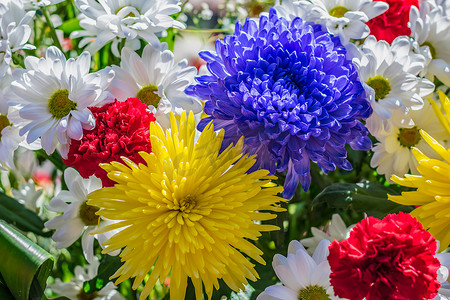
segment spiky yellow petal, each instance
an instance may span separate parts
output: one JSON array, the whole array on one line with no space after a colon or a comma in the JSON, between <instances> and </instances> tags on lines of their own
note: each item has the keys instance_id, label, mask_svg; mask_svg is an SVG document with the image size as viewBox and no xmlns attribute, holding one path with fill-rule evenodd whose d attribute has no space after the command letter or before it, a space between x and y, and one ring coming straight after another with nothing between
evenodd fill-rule
<instances>
[{"instance_id":1,"label":"spiky yellow petal","mask_svg":"<svg viewBox=\"0 0 450 300\"><path fill-rule=\"evenodd\" d=\"M116 283L135 277L133 288L137 288L148 272L152 269L140 298L145 299L150 293L157 281L171 275L170 299L184 299L187 279L191 278L196 291L196 299L202 299L203 286L209 298L214 288L218 288L218 279L223 279L228 286L236 291L243 289L248 280L256 280L258 275L248 257L263 265L262 251L249 241L258 239L262 231L278 230L276 226L255 223L276 217L274 213L283 210L277 203L284 200L276 196L283 188L268 184L273 177L265 170L247 173L255 161L254 157L243 156L241 152L243 144L242 139L235 145L220 152L224 132L216 133L212 125L207 126L195 143L195 124L193 115L184 113L178 121L171 114L171 128L165 132L156 122L150 125L152 153L140 153L146 164L137 164L125 159L125 164L114 162L102 166L108 173L109 178L117 182L116 186L100 189L88 195L89 204L100 207L98 214L106 218L121 221L108 227L104 227L103 231L122 229L104 243L104 254L122 248L121 258L124 263L113 276L117 279Z\"/></svg>"},{"instance_id":2,"label":"spiky yellow petal","mask_svg":"<svg viewBox=\"0 0 450 300\"><path fill-rule=\"evenodd\" d=\"M413 153L418 162L417 169L421 176L407 175L403 178L392 176L392 180L396 183L408 187L417 188L417 191L403 192L401 196L397 196L389 195L389 199L400 204L419 206L410 214L418 219L423 225L436 239L440 241L440 250L445 250L450 243L450 149L445 148L426 132L420 131L421 135L431 148L432 148L441 156L442 160L429 158L418 149L413 149ZM435 101L429 100L437 116L450 135L450 101L443 93L439 93L441 103L445 113L445 116Z\"/></svg>"}]
</instances>

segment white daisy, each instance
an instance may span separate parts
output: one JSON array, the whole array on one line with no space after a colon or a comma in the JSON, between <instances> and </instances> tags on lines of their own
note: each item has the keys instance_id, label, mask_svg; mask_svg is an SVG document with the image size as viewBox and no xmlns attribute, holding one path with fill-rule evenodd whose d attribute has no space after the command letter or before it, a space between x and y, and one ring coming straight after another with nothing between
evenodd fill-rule
<instances>
[{"instance_id":1,"label":"white daisy","mask_svg":"<svg viewBox=\"0 0 450 300\"><path fill-rule=\"evenodd\" d=\"M69 191L62 191L52 199L47 210L60 213L64 213L44 223L47 228L56 230L52 237L56 243L56 247L60 249L70 247L82 234L82 244L83 252L88 262L92 262L95 258L93 254L94 241L95 237L101 245L115 233L110 231L93 235L89 233L97 229L107 225L112 224L112 221L100 219L100 217L95 214L99 208L86 204L87 200L86 197L89 193L102 188L101 180L94 176L87 179L82 178L80 174L73 168L67 168L64 172L64 178ZM116 255L121 251L115 251L110 255Z\"/></svg>"},{"instance_id":2,"label":"white daisy","mask_svg":"<svg viewBox=\"0 0 450 300\"><path fill-rule=\"evenodd\" d=\"M82 267L77 265L74 270L74 277L68 282L62 282L59 278L55 279L55 283L50 285L49 288L55 293L59 295L64 296L70 299L79 299L102 300L121 300L125 298L115 289L117 288L112 282L108 282L101 290L90 293L86 293L83 288L83 284L96 277L98 272L99 262L96 260L89 265Z\"/></svg>"},{"instance_id":3,"label":"white daisy","mask_svg":"<svg viewBox=\"0 0 450 300\"><path fill-rule=\"evenodd\" d=\"M294 18L299 17L306 21L307 16L310 11L308 9L310 4L309 3L305 3L305 1L293 0L283 0L280 4L280 0L276 0L275 3L274 7L276 10L279 17L283 17L289 21L292 21Z\"/></svg>"},{"instance_id":4,"label":"white daisy","mask_svg":"<svg viewBox=\"0 0 450 300\"><path fill-rule=\"evenodd\" d=\"M339 214L333 214L332 219L328 227L328 230L325 232L315 227L310 228L313 235L312 237L300 240L303 246L307 247L308 254L313 254L316 248L321 241L325 239L331 242L335 240L341 241L349 237L350 232L354 226L354 225L347 227L342 219Z\"/></svg>"},{"instance_id":5,"label":"white daisy","mask_svg":"<svg viewBox=\"0 0 450 300\"><path fill-rule=\"evenodd\" d=\"M28 181L20 183L18 190L12 189L11 191L15 199L16 199L21 203L28 209L36 213L39 213L42 206L44 198L42 197L43 189L36 189L36 185L32 179L29 179Z\"/></svg>"},{"instance_id":6,"label":"white daisy","mask_svg":"<svg viewBox=\"0 0 450 300\"><path fill-rule=\"evenodd\" d=\"M14 169L15 164L13 158L15 150L19 147L19 145L24 139L19 134L20 121L16 122L18 112L16 107L12 107L8 105L6 96L9 91L9 87L12 81L11 75L7 73L0 81L0 168L2 168L2 164L10 168Z\"/></svg>"},{"instance_id":7,"label":"white daisy","mask_svg":"<svg viewBox=\"0 0 450 300\"><path fill-rule=\"evenodd\" d=\"M34 11L26 12L21 1L13 0L2 0L0 3L0 79L4 76L9 68L9 65L12 59L12 53L21 49L34 49L35 47L26 43L31 35L31 27L28 25L32 19L35 13Z\"/></svg>"},{"instance_id":8,"label":"white daisy","mask_svg":"<svg viewBox=\"0 0 450 300\"><path fill-rule=\"evenodd\" d=\"M23 3L25 10L36 10L42 7L45 7L51 5L57 4L62 2L65 0L21 0L22 4Z\"/></svg>"},{"instance_id":9,"label":"white daisy","mask_svg":"<svg viewBox=\"0 0 450 300\"><path fill-rule=\"evenodd\" d=\"M422 97L432 93L434 89L434 84L426 79L416 77L425 66L425 58L420 54L413 54L410 40L405 36L397 37L390 46L386 41L376 41L375 36L369 36L362 46L362 50L358 50L353 44L348 44L349 56L353 57L353 62L356 67L374 112L371 117L367 120L367 127L373 136L377 136L384 131L389 131L392 122L391 118L394 111L401 111L405 113L410 109L416 110L421 108L424 102Z\"/></svg>"},{"instance_id":10,"label":"white daisy","mask_svg":"<svg viewBox=\"0 0 450 300\"><path fill-rule=\"evenodd\" d=\"M141 58L137 53L125 47L122 51L120 67L113 66L116 75L109 89L112 95L120 101L124 101L130 97L137 97L144 103L148 105L150 110L154 113L157 120L162 126L169 127L169 114L171 111L179 115L184 111L192 110L195 115L202 111L202 106L200 101L193 97L189 96L184 93L185 88L193 83L197 71L195 67L189 67L186 58L175 64L173 53L168 48L167 43L162 43L155 46L149 45L145 46Z\"/></svg>"},{"instance_id":11,"label":"white daisy","mask_svg":"<svg viewBox=\"0 0 450 300\"><path fill-rule=\"evenodd\" d=\"M441 267L438 271L438 276L437 278L441 284L441 287L439 288L438 295L432 300L446 300L450 299L450 282L447 280L450 280L449 274L450 266L450 253L440 253L436 254L436 258L438 258L441 264ZM438 248L439 250L439 245Z\"/></svg>"},{"instance_id":12,"label":"white daisy","mask_svg":"<svg viewBox=\"0 0 450 300\"><path fill-rule=\"evenodd\" d=\"M80 31L75 31L70 35L71 39L82 38L79 42L79 47L82 48L89 44L89 46L85 49L93 53L99 50L102 46L97 49L96 47L102 43L105 44L109 41L102 41L97 39L102 39L104 35L101 28L97 27L96 20L89 18L81 13L78 17L80 20L80 25L86 30ZM116 36L114 36L112 40L111 48L112 52L115 56L120 56L119 45L123 39ZM135 50L139 49L141 45L139 39L135 39L131 40L127 39L126 38L124 46L129 48ZM96 40L99 40L95 43L92 42Z\"/></svg>"},{"instance_id":13,"label":"white daisy","mask_svg":"<svg viewBox=\"0 0 450 300\"><path fill-rule=\"evenodd\" d=\"M422 2L420 6L420 12L418 7L412 6L410 12L411 34L414 39L414 44L417 51L425 56L428 62L426 70L428 76L432 81L435 76L446 85L450 87L450 17L445 15L443 8L439 6L435 6L432 2Z\"/></svg>"},{"instance_id":14,"label":"white daisy","mask_svg":"<svg viewBox=\"0 0 450 300\"><path fill-rule=\"evenodd\" d=\"M183 24L169 17L181 11L180 1L176 0L97 0L74 0L81 13L87 17L79 24L84 28L86 32L75 32L70 36L73 38L81 36L97 36L86 48L90 53L95 53L106 44L116 38L132 40L142 39L151 44L157 44L159 41L156 35L171 27L178 28L186 28ZM89 32L94 28L96 28L94 33Z\"/></svg>"},{"instance_id":15,"label":"white daisy","mask_svg":"<svg viewBox=\"0 0 450 300\"><path fill-rule=\"evenodd\" d=\"M275 6L278 12L284 17L291 19L296 16L302 17L306 21L312 21L324 25L329 32L340 37L343 43L348 43L350 39L361 39L367 37L370 31L369 27L365 23L369 20L378 16L385 12L388 8L388 4L382 1L362 0L296 0L284 0L282 3ZM294 15L294 11L301 14Z\"/></svg>"},{"instance_id":16,"label":"white daisy","mask_svg":"<svg viewBox=\"0 0 450 300\"><path fill-rule=\"evenodd\" d=\"M273 285L266 288L264 292L257 297L257 300L287 300L310 299L340 299L334 296L333 288L331 287L329 277L331 272L327 258L329 252L328 247L330 243L328 240L322 240L319 244L311 257L299 241L291 241L288 248L288 253L287 258L277 253L274 257L272 264L275 272L283 285Z\"/></svg>"},{"instance_id":17,"label":"white daisy","mask_svg":"<svg viewBox=\"0 0 450 300\"><path fill-rule=\"evenodd\" d=\"M24 147L19 146L15 153L15 171L14 173L18 180L22 180L26 181L32 177L34 172L39 164L35 152L28 149Z\"/></svg>"},{"instance_id":18,"label":"white daisy","mask_svg":"<svg viewBox=\"0 0 450 300\"><path fill-rule=\"evenodd\" d=\"M95 119L87 106L95 106L107 98L109 94L105 91L115 73L109 68L93 73L89 73L91 59L89 52L84 52L76 59L71 58L67 60L62 52L57 48L52 46L47 49L46 58L26 57L25 62L26 69L16 69L13 74L15 79L10 86L13 93L10 103L19 104L23 107L19 111L20 117L26 121L26 125L20 129L20 135L26 135L26 140L29 144L40 137L42 147L49 155L55 150L57 143L61 143L61 155L66 158L71 139L80 140L83 135L83 129L92 129L95 125Z\"/></svg>"},{"instance_id":19,"label":"white daisy","mask_svg":"<svg viewBox=\"0 0 450 300\"><path fill-rule=\"evenodd\" d=\"M370 163L371 167L376 168L379 174L384 174L387 180L391 182L390 177L394 174L401 177L407 173L418 174L417 167L417 162L411 150L412 147L417 148L429 157L436 158L440 157L421 137L419 131L422 129L442 143L445 138L448 138L446 131L440 123L429 103L425 101L423 109L417 110L412 110L408 113L408 117L403 119L401 114L395 114L393 118L401 120L394 123L404 125L395 126L393 125L390 131L384 135L377 137L379 141L372 149L374 153Z\"/></svg>"}]
</instances>

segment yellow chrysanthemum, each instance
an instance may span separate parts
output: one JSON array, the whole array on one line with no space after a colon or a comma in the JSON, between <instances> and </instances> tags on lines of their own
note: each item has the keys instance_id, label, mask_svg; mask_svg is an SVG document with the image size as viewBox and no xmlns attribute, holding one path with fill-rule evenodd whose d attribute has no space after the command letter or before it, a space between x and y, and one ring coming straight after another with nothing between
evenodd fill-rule
<instances>
[{"instance_id":1,"label":"yellow chrysanthemum","mask_svg":"<svg viewBox=\"0 0 450 300\"><path fill-rule=\"evenodd\" d=\"M411 215L417 218L429 231L435 238L441 242L440 247L441 251L447 248L450 243L450 149L447 149L441 145L433 138L425 132L421 131L421 135L428 144L441 156L443 160L431 159L417 149L412 150L414 155L418 162L417 170L420 172L421 176L407 174L404 179L394 175L390 178L396 183L408 187L417 188L417 191L403 192L401 196L395 196L389 195L389 199L400 204L420 206L411 212ZM435 102L431 102L440 121L446 129L450 129L449 125L450 121L450 100L442 93L440 93L441 103L446 115L445 117Z\"/></svg>"},{"instance_id":2,"label":"yellow chrysanthemum","mask_svg":"<svg viewBox=\"0 0 450 300\"><path fill-rule=\"evenodd\" d=\"M436 115L446 131L450 138L450 100L442 91L438 91L438 93L441 105L445 113L445 115L444 115L436 102L430 98L429 101L431 104Z\"/></svg>"},{"instance_id":3,"label":"yellow chrysanthemum","mask_svg":"<svg viewBox=\"0 0 450 300\"><path fill-rule=\"evenodd\" d=\"M215 133L211 124L202 132L197 142L194 141L195 131L194 117L184 113L178 123L171 114L171 130L164 132L158 124L152 123L150 128L153 153L140 153L147 165L137 165L125 158L126 165L115 162L103 166L111 179L117 182L116 186L101 189L88 195L88 204L100 207L98 215L114 220L121 220L116 224L106 227L104 231L120 228L122 230L104 243L104 254L123 248L121 258L124 263L112 277L118 277L116 284L135 276L133 288L137 288L151 269L150 275L139 299L145 299L150 293L158 279L162 282L169 274L171 278L170 299L185 299L187 277L191 277L196 293L196 299L202 299L202 282L209 299L212 295L213 287L218 288L218 279L222 279L233 290L243 289L248 279L255 281L258 277L254 267L244 254L264 265L262 251L248 240L258 240L261 231L278 230L276 226L255 223L277 217L268 211L283 211L276 203L283 198L275 196L282 191L281 187L264 187L272 178L265 169L246 174L255 161L254 157L242 157L242 138L235 146L231 146L219 154L224 132Z\"/></svg>"}]
</instances>

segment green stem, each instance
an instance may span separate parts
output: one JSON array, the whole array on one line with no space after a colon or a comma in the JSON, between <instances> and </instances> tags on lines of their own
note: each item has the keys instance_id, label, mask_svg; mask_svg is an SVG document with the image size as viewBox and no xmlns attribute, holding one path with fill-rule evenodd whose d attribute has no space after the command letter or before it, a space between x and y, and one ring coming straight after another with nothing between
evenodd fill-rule
<instances>
[{"instance_id":1,"label":"green stem","mask_svg":"<svg viewBox=\"0 0 450 300\"><path fill-rule=\"evenodd\" d=\"M44 7L41 8L41 9L48 25L50 29L50 31L53 41L58 48L62 51L62 47L57 36L56 31L50 18L50 16L46 8Z\"/></svg>"},{"instance_id":2,"label":"green stem","mask_svg":"<svg viewBox=\"0 0 450 300\"><path fill-rule=\"evenodd\" d=\"M21 57L18 53L12 53L13 62L15 66L14 67L20 66L20 68L25 68L24 59L25 58Z\"/></svg>"},{"instance_id":3,"label":"green stem","mask_svg":"<svg viewBox=\"0 0 450 300\"><path fill-rule=\"evenodd\" d=\"M202 33L226 33L230 31L227 29L192 29L186 28L188 29L179 29L179 31L184 32Z\"/></svg>"},{"instance_id":4,"label":"green stem","mask_svg":"<svg viewBox=\"0 0 450 300\"><path fill-rule=\"evenodd\" d=\"M48 160L53 163L54 166L59 170L63 172L67 167L63 162L61 157L59 153L55 151L55 152L50 155L47 154L44 149L40 149L36 151L36 153L37 155L42 157Z\"/></svg>"},{"instance_id":5,"label":"green stem","mask_svg":"<svg viewBox=\"0 0 450 300\"><path fill-rule=\"evenodd\" d=\"M118 46L119 55L120 53L121 55L122 50L125 46L126 40L126 38L123 38Z\"/></svg>"},{"instance_id":6,"label":"green stem","mask_svg":"<svg viewBox=\"0 0 450 300\"><path fill-rule=\"evenodd\" d=\"M68 15L69 19L75 18L76 17L75 12L76 12L76 8L74 2L71 0L66 0L67 10Z\"/></svg>"}]
</instances>

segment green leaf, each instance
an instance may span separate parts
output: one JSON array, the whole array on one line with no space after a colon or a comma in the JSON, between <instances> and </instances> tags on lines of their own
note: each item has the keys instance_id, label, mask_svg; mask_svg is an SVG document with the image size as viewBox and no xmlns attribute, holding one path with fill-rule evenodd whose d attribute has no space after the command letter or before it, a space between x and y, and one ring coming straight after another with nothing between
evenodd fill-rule
<instances>
[{"instance_id":1,"label":"green leaf","mask_svg":"<svg viewBox=\"0 0 450 300\"><path fill-rule=\"evenodd\" d=\"M25 208L25 206L23 205L13 198L12 198L1 192L0 193L0 220L3 220L17 227L18 229L35 233L39 235L47 237L51 235L51 232L43 232L44 226L44 222L33 212Z\"/></svg>"},{"instance_id":2,"label":"green leaf","mask_svg":"<svg viewBox=\"0 0 450 300\"><path fill-rule=\"evenodd\" d=\"M0 299L7 300L15 300L13 295L12 295L10 291L4 282L4 281L0 273Z\"/></svg>"},{"instance_id":3,"label":"green leaf","mask_svg":"<svg viewBox=\"0 0 450 300\"><path fill-rule=\"evenodd\" d=\"M0 255L2 258L0 265L0 273L5 284L15 299L19 300L38 299L42 298L45 287L46 281L52 269L53 263L53 259L51 255L13 228L0 219Z\"/></svg>"},{"instance_id":4,"label":"green leaf","mask_svg":"<svg viewBox=\"0 0 450 300\"><path fill-rule=\"evenodd\" d=\"M390 201L387 197L387 194L397 194L401 193L392 186L387 187L375 182L366 181L354 184L348 183L336 183L327 187L320 193L316 197L313 201L313 207L317 207L321 205L326 204L329 208L346 210L351 209L360 212L364 212L371 216L382 218L391 213L396 213L400 211L407 212L411 212L415 207L401 205Z\"/></svg>"},{"instance_id":5,"label":"green leaf","mask_svg":"<svg viewBox=\"0 0 450 300\"><path fill-rule=\"evenodd\" d=\"M115 256L105 255L100 263L98 271L97 276L88 282L87 285L89 286L88 291L90 293L99 290L110 281L110 277L115 273L122 264L120 256Z\"/></svg>"},{"instance_id":6,"label":"green leaf","mask_svg":"<svg viewBox=\"0 0 450 300\"><path fill-rule=\"evenodd\" d=\"M80 20L76 18L74 18L64 22L58 27L57 28L61 30L66 34L69 34L77 30L83 30L83 29L80 25Z\"/></svg>"}]
</instances>

